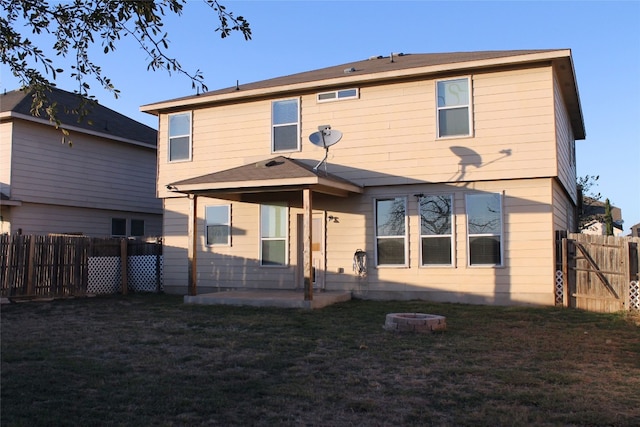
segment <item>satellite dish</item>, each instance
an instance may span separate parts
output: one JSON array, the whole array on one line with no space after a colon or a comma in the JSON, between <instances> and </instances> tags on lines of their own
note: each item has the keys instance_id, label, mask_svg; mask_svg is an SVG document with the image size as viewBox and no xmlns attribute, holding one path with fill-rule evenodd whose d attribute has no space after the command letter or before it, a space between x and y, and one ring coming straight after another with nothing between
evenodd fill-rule
<instances>
[{"instance_id":1,"label":"satellite dish","mask_svg":"<svg viewBox=\"0 0 640 427\"><path fill-rule=\"evenodd\" d=\"M309 137L310 142L315 145L322 148L326 148L331 146L339 142L342 137L342 132L337 130L331 130L330 125L328 127L317 132L312 133Z\"/></svg>"},{"instance_id":2,"label":"satellite dish","mask_svg":"<svg viewBox=\"0 0 640 427\"><path fill-rule=\"evenodd\" d=\"M342 137L342 132L336 130L332 130L330 125L322 125L318 127L318 131L313 133L308 137L311 143L317 146L325 149L325 156L312 170L317 171L319 167L322 163L325 163L325 174L326 172L326 160L328 156L328 151L329 147L339 142Z\"/></svg>"}]
</instances>

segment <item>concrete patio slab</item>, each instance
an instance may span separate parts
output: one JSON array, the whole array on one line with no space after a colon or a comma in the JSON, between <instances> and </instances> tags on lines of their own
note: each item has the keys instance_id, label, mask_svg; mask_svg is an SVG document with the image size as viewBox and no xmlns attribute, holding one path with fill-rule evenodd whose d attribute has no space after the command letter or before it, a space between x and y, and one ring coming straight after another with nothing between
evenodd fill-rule
<instances>
[{"instance_id":1,"label":"concrete patio slab","mask_svg":"<svg viewBox=\"0 0 640 427\"><path fill-rule=\"evenodd\" d=\"M194 296L184 295L184 304L190 304L213 305L228 305L264 307L317 309L341 302L345 302L351 299L351 291L328 291L314 292L312 301L304 301L304 294L302 290L233 290L202 294Z\"/></svg>"}]
</instances>

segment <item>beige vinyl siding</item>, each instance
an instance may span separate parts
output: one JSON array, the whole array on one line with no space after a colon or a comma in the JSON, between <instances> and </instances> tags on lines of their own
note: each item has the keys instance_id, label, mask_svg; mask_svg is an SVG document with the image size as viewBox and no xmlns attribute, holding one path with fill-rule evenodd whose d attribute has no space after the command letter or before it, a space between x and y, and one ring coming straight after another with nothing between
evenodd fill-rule
<instances>
[{"instance_id":1,"label":"beige vinyl siding","mask_svg":"<svg viewBox=\"0 0 640 427\"><path fill-rule=\"evenodd\" d=\"M10 195L11 173L12 143L11 135L13 124L10 122L2 122L0 125L0 149L0 192L8 196Z\"/></svg>"},{"instance_id":2,"label":"beige vinyl siding","mask_svg":"<svg viewBox=\"0 0 640 427\"><path fill-rule=\"evenodd\" d=\"M350 115L330 110L331 105L322 105L330 114L307 115L303 107L303 127L328 122L345 133L343 141L331 148L333 169L343 177L365 185L381 185L400 184L413 181L448 182L460 180L498 179L551 175L555 161L552 153L553 136L552 95L549 69L541 69L472 75L473 95L474 137L435 139L435 84L433 80L361 89L361 100L338 103L352 110ZM463 147L470 155L463 159L454 154L454 147ZM513 107L517 105L531 105L523 111ZM522 165L537 165L535 173ZM510 150L511 156L503 156L502 150ZM312 148L318 157L323 150ZM462 174L460 161L467 163ZM500 97L493 95L498 90ZM313 130L311 126L304 134Z\"/></svg>"},{"instance_id":3,"label":"beige vinyl siding","mask_svg":"<svg viewBox=\"0 0 640 427\"><path fill-rule=\"evenodd\" d=\"M554 98L556 142L557 158L557 176L574 203L577 203L576 163L575 154L575 141L573 133L559 83L554 74Z\"/></svg>"},{"instance_id":4,"label":"beige vinyl siding","mask_svg":"<svg viewBox=\"0 0 640 427\"><path fill-rule=\"evenodd\" d=\"M166 189L167 184L188 178L243 165L249 162L274 157L270 150L271 108L270 100L259 102L227 106L213 109L195 110L192 116L192 128L193 160L188 162L168 163L168 139L167 116L162 114L160 122L158 153L159 170L158 191L160 197L171 196Z\"/></svg>"},{"instance_id":5,"label":"beige vinyl siding","mask_svg":"<svg viewBox=\"0 0 640 427\"><path fill-rule=\"evenodd\" d=\"M67 139L72 141L72 146L61 143L62 133L50 126L15 120L13 127L12 197L25 202L30 202L98 209L107 209L162 214L161 202L155 198L155 150L73 132Z\"/></svg>"},{"instance_id":6,"label":"beige vinyl siding","mask_svg":"<svg viewBox=\"0 0 640 427\"><path fill-rule=\"evenodd\" d=\"M554 298L554 230L570 220L559 218L571 207L558 182L558 170L564 168L556 144L561 139L572 138L550 66L470 74L472 85L473 134L470 138L436 138L435 79L359 87L359 98L318 104L315 93L300 93L302 151L286 155L314 166L326 153L309 142L307 137L325 123L343 132L343 140L330 148L326 170L365 187L365 193L343 199L313 194L314 211L339 218L326 224L326 289L347 290L362 298L427 298L432 300L506 304L521 303L553 305ZM193 161L167 164L167 119L163 113L160 118L158 194L162 197L174 197L165 188L166 184L275 157L271 152L271 100L259 100L240 104L201 108L193 111ZM301 270L298 243L299 208L289 208L289 268L260 268L259 204L232 203L232 246L207 247L204 243L204 207L209 204L227 204L231 202L198 197L198 292L234 288L301 288ZM465 195L477 191L503 194L503 266L468 266L468 255ZM420 267L420 228L417 197L416 193L454 195L454 266ZM378 197L405 197L407 201L408 267L375 267L374 199ZM187 199L165 199L165 289L186 292ZM363 279L353 273L353 255L358 248L368 252L368 275ZM444 77L457 78L468 75L458 74Z\"/></svg>"},{"instance_id":7,"label":"beige vinyl siding","mask_svg":"<svg viewBox=\"0 0 640 427\"><path fill-rule=\"evenodd\" d=\"M290 265L286 267L264 267L260 265L260 205L234 202L231 207L231 246L207 246L205 239L205 207L211 205L224 205L232 203L227 201L203 197L199 197L197 203L198 213L197 236L198 257L197 261L198 283L198 293L204 293L225 288L270 288L291 289L296 287L297 256L296 241L296 209L290 209L289 222L289 255ZM189 200L185 198L165 199L164 232L164 257L163 261L165 266L164 285L166 291L180 293L186 291L187 277L187 228Z\"/></svg>"},{"instance_id":8,"label":"beige vinyl siding","mask_svg":"<svg viewBox=\"0 0 640 427\"><path fill-rule=\"evenodd\" d=\"M52 233L67 234L72 233L95 237L111 237L111 218L123 218L127 220L127 229L129 229L131 219L144 220L145 236L162 236L162 223L160 215L139 213L134 214L127 212L104 209L94 209L33 203L26 202L19 206L10 207L13 219L11 226L11 233L17 233L19 229L25 234L45 235Z\"/></svg>"},{"instance_id":9,"label":"beige vinyl siding","mask_svg":"<svg viewBox=\"0 0 640 427\"><path fill-rule=\"evenodd\" d=\"M417 186L369 189L355 209L361 209L359 213L350 214L327 212L340 217L339 223L328 223L327 240L327 288L347 288L364 297L384 297L392 293L397 297L424 297L443 300L453 300L458 297L469 302L505 303L509 302L551 304L553 295L553 261L551 192L551 184L549 179L477 183L470 188L458 185ZM503 205L503 227L504 267L467 267L467 244L465 202L464 195L473 191L504 192ZM455 267L419 267L419 221L415 193L435 194L454 194L455 230ZM409 268L375 268L373 226L365 218L372 218L372 198L390 195L407 196L409 220ZM367 279L359 279L353 276L351 265L353 252L364 245L368 255L369 273ZM344 269L344 274L337 273L340 268ZM463 298L459 293L467 294Z\"/></svg>"},{"instance_id":10,"label":"beige vinyl siding","mask_svg":"<svg viewBox=\"0 0 640 427\"><path fill-rule=\"evenodd\" d=\"M337 222L328 222L326 226L326 289L349 290L361 298L425 298L434 300L509 304L513 303L552 304L554 264L553 251L554 212L551 205L553 198L553 178L447 184L428 184L367 188L365 194L344 199L321 197L314 198L315 211L338 217ZM232 246L206 247L204 239L204 208L208 205L229 203L225 201L198 197L198 292L235 288L301 288L297 226L297 216L303 212L297 208L291 208L289 234L290 266L285 268L267 268L259 266L259 205L233 202L232 207ZM468 267L468 257L465 195L478 192L499 193L503 194L503 267ZM417 194L452 194L454 199L454 236L455 242L454 267L420 267L420 239ZM407 268L375 267L375 234L373 222L373 199L388 196L407 197L409 259ZM165 199L165 288L177 292L186 292L186 225L187 199ZM368 255L368 274L366 278L357 278L352 269L354 251L364 249Z\"/></svg>"},{"instance_id":11,"label":"beige vinyl siding","mask_svg":"<svg viewBox=\"0 0 640 427\"><path fill-rule=\"evenodd\" d=\"M577 228L575 213L576 207L567 195L562 186L559 182L554 180L553 185L554 226L554 230L560 230L564 231L575 232Z\"/></svg>"},{"instance_id":12,"label":"beige vinyl siding","mask_svg":"<svg viewBox=\"0 0 640 427\"><path fill-rule=\"evenodd\" d=\"M188 241L187 234L188 222L189 202L186 197L183 198L171 198L163 200L164 209L163 222L163 287L166 293L186 293L187 289L188 269L188 262L187 253Z\"/></svg>"},{"instance_id":13,"label":"beige vinyl siding","mask_svg":"<svg viewBox=\"0 0 640 427\"><path fill-rule=\"evenodd\" d=\"M436 139L435 106L435 80L420 81L360 87L360 98L328 103L316 103L316 93L301 95L301 127L302 151L288 154L291 158L302 159L314 164L324 156L324 150L310 144L308 137L319 125L328 124L344 133L342 140L330 149L329 170L356 183L369 186L402 184L414 182L448 182L553 176L556 172L552 71L550 67L506 71L472 75L474 137ZM195 110L193 116L193 161L167 164L167 117L162 114L159 141L159 174L158 189L161 197L168 197L165 184L246 164L275 156L270 151L271 108L270 100L264 100ZM462 159L454 154L455 147L464 147L470 155ZM462 171L461 161L466 163Z\"/></svg>"}]
</instances>

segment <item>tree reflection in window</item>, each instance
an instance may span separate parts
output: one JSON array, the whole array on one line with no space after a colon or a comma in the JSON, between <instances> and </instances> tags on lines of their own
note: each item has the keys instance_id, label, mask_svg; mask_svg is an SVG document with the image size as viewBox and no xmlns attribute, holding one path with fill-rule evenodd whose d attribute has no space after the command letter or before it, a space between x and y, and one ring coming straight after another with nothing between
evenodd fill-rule
<instances>
[{"instance_id":1,"label":"tree reflection in window","mask_svg":"<svg viewBox=\"0 0 640 427\"><path fill-rule=\"evenodd\" d=\"M467 221L469 249L469 259L470 265L502 265L502 260L501 238L502 236L502 203L500 194L474 194L466 196Z\"/></svg>"},{"instance_id":2,"label":"tree reflection in window","mask_svg":"<svg viewBox=\"0 0 640 427\"><path fill-rule=\"evenodd\" d=\"M406 243L406 202L405 198L392 198L388 199L380 199L376 200L376 231L377 253L377 265L405 265Z\"/></svg>"},{"instance_id":3,"label":"tree reflection in window","mask_svg":"<svg viewBox=\"0 0 640 427\"><path fill-rule=\"evenodd\" d=\"M419 197L419 210L421 225L421 257L422 265L452 265L452 199L451 195L429 195Z\"/></svg>"}]
</instances>

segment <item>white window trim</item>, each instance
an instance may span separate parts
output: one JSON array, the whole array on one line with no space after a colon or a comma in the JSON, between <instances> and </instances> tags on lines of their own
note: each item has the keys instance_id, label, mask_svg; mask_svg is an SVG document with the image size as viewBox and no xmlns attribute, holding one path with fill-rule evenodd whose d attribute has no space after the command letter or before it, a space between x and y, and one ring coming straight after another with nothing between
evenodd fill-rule
<instances>
[{"instance_id":1,"label":"white window trim","mask_svg":"<svg viewBox=\"0 0 640 427\"><path fill-rule=\"evenodd\" d=\"M373 198L374 224L374 259L376 268L405 268L409 267L409 220L407 206L407 196L381 196ZM396 199L399 198L403 199L404 203L404 209L405 213L404 218L405 232L403 237L404 241L404 264L378 264L378 239L397 238L402 236L377 236L377 230L378 226L377 219L377 201L381 200Z\"/></svg>"},{"instance_id":2,"label":"white window trim","mask_svg":"<svg viewBox=\"0 0 640 427\"><path fill-rule=\"evenodd\" d=\"M500 264L471 264L470 257L471 253L470 242L470 237L496 236L495 233L472 234L469 232L468 209L469 204L468 203L469 196L480 195L484 193L471 193L465 194L465 205L466 229L467 238L466 236L467 252L467 267L472 268L490 268L503 267L505 266L504 251L504 192L487 192L486 194L496 194L500 196L500 252Z\"/></svg>"},{"instance_id":3,"label":"white window trim","mask_svg":"<svg viewBox=\"0 0 640 427\"><path fill-rule=\"evenodd\" d=\"M191 111L183 112L168 114L167 119L167 163L173 163L188 162L192 160L193 142L193 115ZM171 138L183 137L185 136L189 136L189 154L187 159L171 160ZM172 116L183 115L186 114L189 116L189 134L181 135L175 135L172 137L170 134L170 117Z\"/></svg>"},{"instance_id":4,"label":"white window trim","mask_svg":"<svg viewBox=\"0 0 640 427\"><path fill-rule=\"evenodd\" d=\"M231 244L232 240L231 225L231 204L225 204L223 205L209 205L205 206L204 236L205 246L210 247L228 247L232 246ZM228 221L224 224L217 224L220 225L226 225L228 228L227 243L219 243L211 244L207 243L208 236L208 232L207 228L210 224L207 222L206 213L207 207L227 207L227 217Z\"/></svg>"},{"instance_id":5,"label":"white window trim","mask_svg":"<svg viewBox=\"0 0 640 427\"><path fill-rule=\"evenodd\" d=\"M289 234L290 210L288 206L286 206L275 204L260 204L259 221L260 221L259 240L259 266L262 268L289 268ZM283 240L283 238L266 238L262 237L262 210L263 206L277 206L282 207L286 209L286 227L284 240L285 242L285 256L284 265L263 265L262 242L265 241L274 241Z\"/></svg>"},{"instance_id":6,"label":"white window trim","mask_svg":"<svg viewBox=\"0 0 640 427\"><path fill-rule=\"evenodd\" d=\"M301 151L301 97L294 97L292 98L285 98L281 99L273 100L270 105L271 109L271 120L270 124L271 142L271 154L280 153L297 152ZM275 150L274 129L276 127L289 126L295 123L294 122L286 123L276 125L272 122L274 122L273 112L274 104L278 102L287 101L291 100L296 100L297 104L297 122L295 122L297 129L297 146L295 149Z\"/></svg>"},{"instance_id":7,"label":"white window trim","mask_svg":"<svg viewBox=\"0 0 640 427\"><path fill-rule=\"evenodd\" d=\"M466 138L474 137L473 114L473 92L472 79L470 75L466 75L467 76L449 77L450 78L437 79L434 84L435 90L435 105L436 111L435 115L436 125L436 139L440 140ZM438 98L438 83L441 82L455 80L459 80L462 79L467 79L468 81L469 97L467 106L469 110L469 134L465 135L460 135L440 136L439 111L448 109L461 108L461 106L443 107L439 107Z\"/></svg>"},{"instance_id":8,"label":"white window trim","mask_svg":"<svg viewBox=\"0 0 640 427\"><path fill-rule=\"evenodd\" d=\"M317 103L322 103L340 101L354 99L359 99L359 88L349 88L347 89L343 89L332 91L317 93L316 98ZM355 95L347 96L340 96L340 92L353 91L355 90ZM320 99L321 95L331 94L331 93L335 94L335 98L325 99Z\"/></svg>"},{"instance_id":9,"label":"white window trim","mask_svg":"<svg viewBox=\"0 0 640 427\"><path fill-rule=\"evenodd\" d=\"M451 227L451 233L449 236L451 240L451 264L423 264L422 250L422 239L424 238L443 237L448 235L422 235L422 228L420 212L420 197L418 200L418 204L419 248L419 268L456 268L456 242L455 235L456 237L455 211L455 198L453 194L449 193L439 194L433 193L431 194L425 194L425 196L449 196L451 203L451 213L450 217Z\"/></svg>"}]
</instances>

